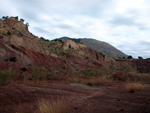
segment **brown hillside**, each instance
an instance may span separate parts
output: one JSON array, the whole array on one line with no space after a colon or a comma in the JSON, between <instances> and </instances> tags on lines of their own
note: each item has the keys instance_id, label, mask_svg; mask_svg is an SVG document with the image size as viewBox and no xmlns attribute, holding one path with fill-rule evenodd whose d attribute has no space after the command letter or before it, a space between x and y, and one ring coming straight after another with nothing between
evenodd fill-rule
<instances>
[{"instance_id":1,"label":"brown hillside","mask_svg":"<svg viewBox=\"0 0 150 113\"><path fill-rule=\"evenodd\" d=\"M101 64L106 65L106 64L103 57L98 53L97 52L90 49L84 45L76 43L72 41L68 41L64 43L62 43L58 41L46 41L32 35L28 30L27 26L13 17L12 17L5 20L0 20L0 59L1 57L0 62L1 62L8 65L13 63L21 66L19 67L27 66L27 67L32 65L39 66L48 66L49 68L53 68L57 70L64 68L69 71L74 71L90 69L97 69L101 68ZM16 59L13 61L11 61L11 57L12 58Z\"/></svg>"},{"instance_id":2,"label":"brown hillside","mask_svg":"<svg viewBox=\"0 0 150 113\"><path fill-rule=\"evenodd\" d=\"M39 38L31 34L28 30L28 26L27 26L13 17L11 17L5 20L0 20L0 62L1 70L2 70L10 68L16 69L18 73L18 75L23 76L22 74L22 68L24 69L23 70L27 70L27 73L31 76L28 78L33 79L34 74L33 72L36 68L37 67L42 68L44 71L44 75L50 77L54 75L59 76L54 78L57 79L60 75L61 77L65 76L69 76L74 74L78 74L83 76L100 75L107 75L111 78L115 73L119 73L124 71L128 72L137 70L136 69L137 63L130 62L130 60L120 61L116 59L113 57L103 56L99 53L98 52L87 47L86 45L74 42L75 41L68 40L64 42L57 40L53 41L49 41L42 38Z\"/></svg>"}]
</instances>

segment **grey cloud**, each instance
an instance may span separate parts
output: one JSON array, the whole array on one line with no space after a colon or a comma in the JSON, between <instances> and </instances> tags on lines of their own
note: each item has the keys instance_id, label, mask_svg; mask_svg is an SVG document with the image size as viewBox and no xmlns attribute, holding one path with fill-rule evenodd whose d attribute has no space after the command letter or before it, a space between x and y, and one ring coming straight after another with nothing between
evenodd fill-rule
<instances>
[{"instance_id":1,"label":"grey cloud","mask_svg":"<svg viewBox=\"0 0 150 113\"><path fill-rule=\"evenodd\" d=\"M115 18L111 21L109 22L112 24L116 26L124 25L127 26L142 26L142 24L138 23L137 24L133 18L125 17L124 17L120 15L121 16L119 16Z\"/></svg>"},{"instance_id":2,"label":"grey cloud","mask_svg":"<svg viewBox=\"0 0 150 113\"><path fill-rule=\"evenodd\" d=\"M137 44L141 46L143 51L148 50L149 50L149 54L150 52L150 42L142 41Z\"/></svg>"},{"instance_id":3,"label":"grey cloud","mask_svg":"<svg viewBox=\"0 0 150 113\"><path fill-rule=\"evenodd\" d=\"M26 20L33 21L37 21L38 19L38 14L40 14L42 9L42 8L39 1L41 0L13 0L15 1L11 1L11 5L16 7L12 7L15 9L16 9L17 12L16 12L18 15L19 16L22 18L24 18Z\"/></svg>"},{"instance_id":4,"label":"grey cloud","mask_svg":"<svg viewBox=\"0 0 150 113\"><path fill-rule=\"evenodd\" d=\"M130 54L136 57L140 55L144 57L148 57L150 53L149 54L150 46L149 40L150 34L149 32L150 28L149 18L150 13L145 11L144 9L140 9L134 8L129 9L125 9L125 13L120 14L116 11L118 6L116 0L5 0L0 6L0 16L18 16L23 19L30 24L29 28L31 32L32 32L36 35L42 36L46 38L52 39L64 36L75 37L79 38L82 37L92 37L99 40L104 39L103 41L109 41L111 45L115 41L117 48L128 54ZM145 1L143 7L149 11L148 7L150 4L149 0L142 0ZM63 22L64 21L70 21L71 23ZM145 17L147 20L147 22L144 22ZM44 15L49 17L41 17ZM125 38L128 41L124 42ZM123 36L124 40L121 39ZM126 27L119 27L124 26ZM122 1L128 1L124 0Z\"/></svg>"},{"instance_id":5,"label":"grey cloud","mask_svg":"<svg viewBox=\"0 0 150 113\"><path fill-rule=\"evenodd\" d=\"M43 29L44 28L35 27L34 29L38 32L48 34L50 32Z\"/></svg>"},{"instance_id":6,"label":"grey cloud","mask_svg":"<svg viewBox=\"0 0 150 113\"><path fill-rule=\"evenodd\" d=\"M128 42L124 44L117 45L118 49L119 47L120 49L121 50L129 55L134 55L132 56L138 58L136 57L141 56L145 58L146 58L150 57L150 50L149 52L150 48L150 42L143 41L139 41L137 42Z\"/></svg>"},{"instance_id":7,"label":"grey cloud","mask_svg":"<svg viewBox=\"0 0 150 113\"><path fill-rule=\"evenodd\" d=\"M64 29L69 29L67 30L73 29L73 26L68 25L64 24L60 24L59 26L58 24L58 27Z\"/></svg>"},{"instance_id":8,"label":"grey cloud","mask_svg":"<svg viewBox=\"0 0 150 113\"><path fill-rule=\"evenodd\" d=\"M89 0L62 0L64 1L56 0L52 0L44 4L46 6L44 7L43 5L44 12L52 14L56 13L54 14L62 15L64 19L65 18L72 18L70 19L74 18L79 15L83 16L96 17L102 17L102 15L104 12L106 8L110 8L112 4L112 1L108 0L91 0L93 1Z\"/></svg>"},{"instance_id":9,"label":"grey cloud","mask_svg":"<svg viewBox=\"0 0 150 113\"><path fill-rule=\"evenodd\" d=\"M146 41L139 41L141 42L137 42L142 45L150 46L150 42Z\"/></svg>"}]
</instances>

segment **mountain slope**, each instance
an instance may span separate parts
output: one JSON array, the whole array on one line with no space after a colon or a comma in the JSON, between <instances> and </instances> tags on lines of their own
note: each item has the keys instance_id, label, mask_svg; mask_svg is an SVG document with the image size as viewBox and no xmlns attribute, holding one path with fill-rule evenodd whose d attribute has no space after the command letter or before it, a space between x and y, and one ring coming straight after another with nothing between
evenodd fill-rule
<instances>
[{"instance_id":1,"label":"mountain slope","mask_svg":"<svg viewBox=\"0 0 150 113\"><path fill-rule=\"evenodd\" d=\"M99 53L97 49L102 50L99 52L104 52L109 55L119 55L115 51L112 46L106 43L91 39L73 39L69 40L69 38L65 37L61 39L57 39L52 41L46 40L42 38L38 38L28 31L28 27L17 19L13 17L11 17L5 20L0 20L0 72L5 70L10 69L16 70L17 74L16 75L18 80L28 79L31 80L37 79L37 73L41 73L41 75L38 79L43 80L46 78L49 80L58 80L62 79L65 80L72 75L80 75L86 78L92 75L96 76L105 75L111 75L119 71L123 68L123 70L130 70L127 68L131 67L132 68L130 64L126 60L122 61L117 61L114 57L108 58L103 56ZM91 49L92 45L95 50Z\"/></svg>"},{"instance_id":2,"label":"mountain slope","mask_svg":"<svg viewBox=\"0 0 150 113\"><path fill-rule=\"evenodd\" d=\"M104 53L106 55L116 57L122 57L120 58L125 57L126 57L128 56L116 48L109 44L105 42L100 41L93 39L81 39L82 42L90 48L96 50L96 51Z\"/></svg>"},{"instance_id":3,"label":"mountain slope","mask_svg":"<svg viewBox=\"0 0 150 113\"><path fill-rule=\"evenodd\" d=\"M64 42L67 40L72 40L76 42L85 44L86 46L92 49L98 51L96 52L100 52L108 56L119 57L124 58L122 57L126 57L128 56L116 48L109 44L105 42L100 41L93 39L89 39L85 38L81 39L81 38L78 39L66 37L63 37L58 40L62 40Z\"/></svg>"},{"instance_id":4,"label":"mountain slope","mask_svg":"<svg viewBox=\"0 0 150 113\"><path fill-rule=\"evenodd\" d=\"M0 20L0 68L6 66L7 69L8 65L17 65L17 67L24 67L28 68L29 66L33 68L34 70L34 66L50 68L57 71L62 69L66 69L66 70L71 72L75 71L79 71L93 68L98 69L102 67L101 64L105 65L104 57L97 52L88 48L88 47L84 45L79 43L75 43L74 41L69 40L64 43L63 42L55 41L50 41L39 38L33 35L28 31L28 27L17 19L13 17L11 17L5 20Z\"/></svg>"}]
</instances>

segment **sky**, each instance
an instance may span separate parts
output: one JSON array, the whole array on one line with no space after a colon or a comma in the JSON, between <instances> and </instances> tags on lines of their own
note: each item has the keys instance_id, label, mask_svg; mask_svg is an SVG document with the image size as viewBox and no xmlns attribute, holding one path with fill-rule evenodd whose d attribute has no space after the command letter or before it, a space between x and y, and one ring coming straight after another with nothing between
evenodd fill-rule
<instances>
[{"instance_id":1,"label":"sky","mask_svg":"<svg viewBox=\"0 0 150 113\"><path fill-rule=\"evenodd\" d=\"M43 37L50 40L61 37L66 36L74 38L93 38L100 41L104 41L112 45L126 54L131 55L135 58L139 56L146 58L150 58L150 0L0 0L0 17L5 16L17 16L24 19L25 23L29 23L29 31L35 35L39 37Z\"/></svg>"}]
</instances>

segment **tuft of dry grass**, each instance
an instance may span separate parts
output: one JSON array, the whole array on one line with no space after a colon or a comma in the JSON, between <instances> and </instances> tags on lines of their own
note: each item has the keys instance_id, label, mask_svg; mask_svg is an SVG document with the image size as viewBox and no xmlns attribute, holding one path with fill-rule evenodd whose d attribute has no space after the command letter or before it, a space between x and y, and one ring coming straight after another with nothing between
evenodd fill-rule
<instances>
[{"instance_id":1,"label":"tuft of dry grass","mask_svg":"<svg viewBox=\"0 0 150 113\"><path fill-rule=\"evenodd\" d=\"M61 98L54 100L55 99L48 100L44 99L40 99L38 102L38 106L40 111L40 113L66 113L67 111L67 106L64 100L65 99L59 99Z\"/></svg>"},{"instance_id":2,"label":"tuft of dry grass","mask_svg":"<svg viewBox=\"0 0 150 113\"><path fill-rule=\"evenodd\" d=\"M126 83L126 88L128 92L133 93L136 91L140 91L143 90L143 85L139 83L128 83L127 85Z\"/></svg>"}]
</instances>

